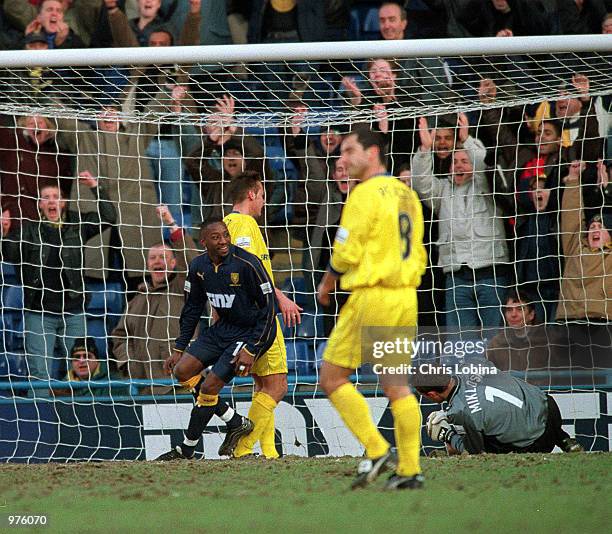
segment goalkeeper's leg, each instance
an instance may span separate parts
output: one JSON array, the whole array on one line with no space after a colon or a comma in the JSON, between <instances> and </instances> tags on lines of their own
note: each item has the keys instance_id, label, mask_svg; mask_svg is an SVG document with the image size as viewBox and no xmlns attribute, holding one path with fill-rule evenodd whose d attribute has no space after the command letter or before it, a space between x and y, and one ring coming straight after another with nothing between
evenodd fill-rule
<instances>
[{"instance_id":1,"label":"goalkeeper's leg","mask_svg":"<svg viewBox=\"0 0 612 534\"><path fill-rule=\"evenodd\" d=\"M251 407L247 416L254 422L254 428L251 433L241 438L234 452L234 457L239 458L252 454L254 445L260 440L262 452L266 458L278 458L274 440L274 410L279 402L283 399L287 391L287 375L282 373L263 376L253 375L255 382L255 390Z\"/></svg>"}]
</instances>

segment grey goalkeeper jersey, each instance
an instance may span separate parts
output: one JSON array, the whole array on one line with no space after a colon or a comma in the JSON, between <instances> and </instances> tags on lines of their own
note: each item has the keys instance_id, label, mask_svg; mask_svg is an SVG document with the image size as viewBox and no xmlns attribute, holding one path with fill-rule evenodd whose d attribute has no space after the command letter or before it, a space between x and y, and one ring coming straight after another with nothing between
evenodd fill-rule
<instances>
[{"instance_id":1,"label":"grey goalkeeper jersey","mask_svg":"<svg viewBox=\"0 0 612 534\"><path fill-rule=\"evenodd\" d=\"M514 449L529 446L544 433L548 414L546 395L537 387L520 380L505 372L497 371L497 374L467 374L455 376L457 386L448 400L447 413L449 423L464 426L465 434L455 435L451 440L451 445L462 453L465 449L472 454L483 452L510 452Z\"/></svg>"}]
</instances>

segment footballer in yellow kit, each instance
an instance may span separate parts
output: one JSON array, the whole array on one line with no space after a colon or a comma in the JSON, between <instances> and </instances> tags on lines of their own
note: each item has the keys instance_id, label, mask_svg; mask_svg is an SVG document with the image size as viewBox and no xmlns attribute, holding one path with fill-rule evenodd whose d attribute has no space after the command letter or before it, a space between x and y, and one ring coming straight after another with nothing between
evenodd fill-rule
<instances>
[{"instance_id":1,"label":"footballer in yellow kit","mask_svg":"<svg viewBox=\"0 0 612 534\"><path fill-rule=\"evenodd\" d=\"M271 348L254 363L251 371L255 384L253 400L247 417L255 424L251 433L240 438L232 455L237 458L252 455L255 444L259 441L263 455L267 458L278 458L278 453L275 444L274 411L287 392L287 361L285 341L277 318L277 336ZM269 253L261 232L254 217L260 217L265 204L265 192L260 176L256 173L246 172L234 178L229 186L234 210L223 219L228 228L232 243L243 248L259 257L274 283ZM302 309L275 287L276 300L283 317L284 324L291 327L300 322Z\"/></svg>"},{"instance_id":2,"label":"footballer in yellow kit","mask_svg":"<svg viewBox=\"0 0 612 534\"><path fill-rule=\"evenodd\" d=\"M408 386L408 376L399 378L380 375L382 387L391 404L397 452L391 448L373 422L367 401L348 379L361 364L362 332L369 327L402 327L413 336L417 321L417 290L426 266L426 253L423 243L424 225L421 205L416 193L396 178L387 174L384 159L386 147L384 136L374 131L357 129L342 141L341 157L348 169L350 178L360 182L351 192L344 208L334 243L330 264L318 288L318 299L325 306L329 301L329 295L339 278L341 289L353 292L339 314L337 324L330 336L323 358L321 373L321 386L347 426L365 448L367 459L360 463L352 488L356 489L370 483L386 470L394 471L384 487L388 490L421 488L423 483L419 462L421 414L418 402Z\"/></svg>"},{"instance_id":3,"label":"footballer in yellow kit","mask_svg":"<svg viewBox=\"0 0 612 534\"><path fill-rule=\"evenodd\" d=\"M351 295L340 313L337 324L330 337L324 356L325 360L345 368L356 369L361 365L361 352L355 348L361 347L361 328L371 326L398 326L415 327L417 318L417 296L416 291L426 264L426 253L422 244L423 236L423 223L421 206L416 193L395 178L387 175L379 175L371 178L354 188L344 209L340 226L336 236L329 269L340 276L340 285L343 290L350 291Z\"/></svg>"},{"instance_id":4,"label":"footballer in yellow kit","mask_svg":"<svg viewBox=\"0 0 612 534\"><path fill-rule=\"evenodd\" d=\"M273 283L274 279L268 250L257 222L251 215L233 212L223 219L229 230L232 244L244 249L260 258ZM259 376L265 376L280 373L287 373L287 355L283 333L277 318L277 336L271 348L261 357L255 363L252 368L252 373Z\"/></svg>"}]
</instances>

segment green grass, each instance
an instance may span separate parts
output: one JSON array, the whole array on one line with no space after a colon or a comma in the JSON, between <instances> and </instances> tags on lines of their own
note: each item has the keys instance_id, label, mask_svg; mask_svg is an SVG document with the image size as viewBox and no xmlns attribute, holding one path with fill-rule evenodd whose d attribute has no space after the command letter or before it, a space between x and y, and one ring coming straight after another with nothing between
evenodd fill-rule
<instances>
[{"instance_id":1,"label":"green grass","mask_svg":"<svg viewBox=\"0 0 612 534\"><path fill-rule=\"evenodd\" d=\"M441 534L463 532L559 533L607 531L611 523L612 453L569 455L547 454L465 457L422 460L427 487L423 490L388 493L381 492L382 480L367 489L353 492L347 491L357 463L355 458L321 459L286 458L275 461L258 460L173 462L164 464L149 462L124 462L24 465L9 464L0 467L0 515L6 527L6 514L47 514L49 526L35 530L47 532L284 532L316 533L329 532L412 532ZM25 532L24 527L8 531Z\"/></svg>"}]
</instances>

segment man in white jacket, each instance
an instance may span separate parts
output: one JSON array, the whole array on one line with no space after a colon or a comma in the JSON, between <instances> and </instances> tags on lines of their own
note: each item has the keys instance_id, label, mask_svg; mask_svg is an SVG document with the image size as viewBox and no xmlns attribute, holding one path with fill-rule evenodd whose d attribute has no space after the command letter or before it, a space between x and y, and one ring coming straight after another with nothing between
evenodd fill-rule
<instances>
[{"instance_id":1,"label":"man in white jacket","mask_svg":"<svg viewBox=\"0 0 612 534\"><path fill-rule=\"evenodd\" d=\"M501 214L496 206L484 171L486 150L480 141L470 136L454 150L450 179L439 179L434 176L432 147L435 133L429 130L425 118L419 121L421 146L412 159L412 186L426 205L436 213L439 224L438 263L445 274L446 293L445 298L446 324L448 329L479 335L481 326L488 338L502 323L501 308L509 281L507 274L508 255L505 232Z\"/></svg>"}]
</instances>

